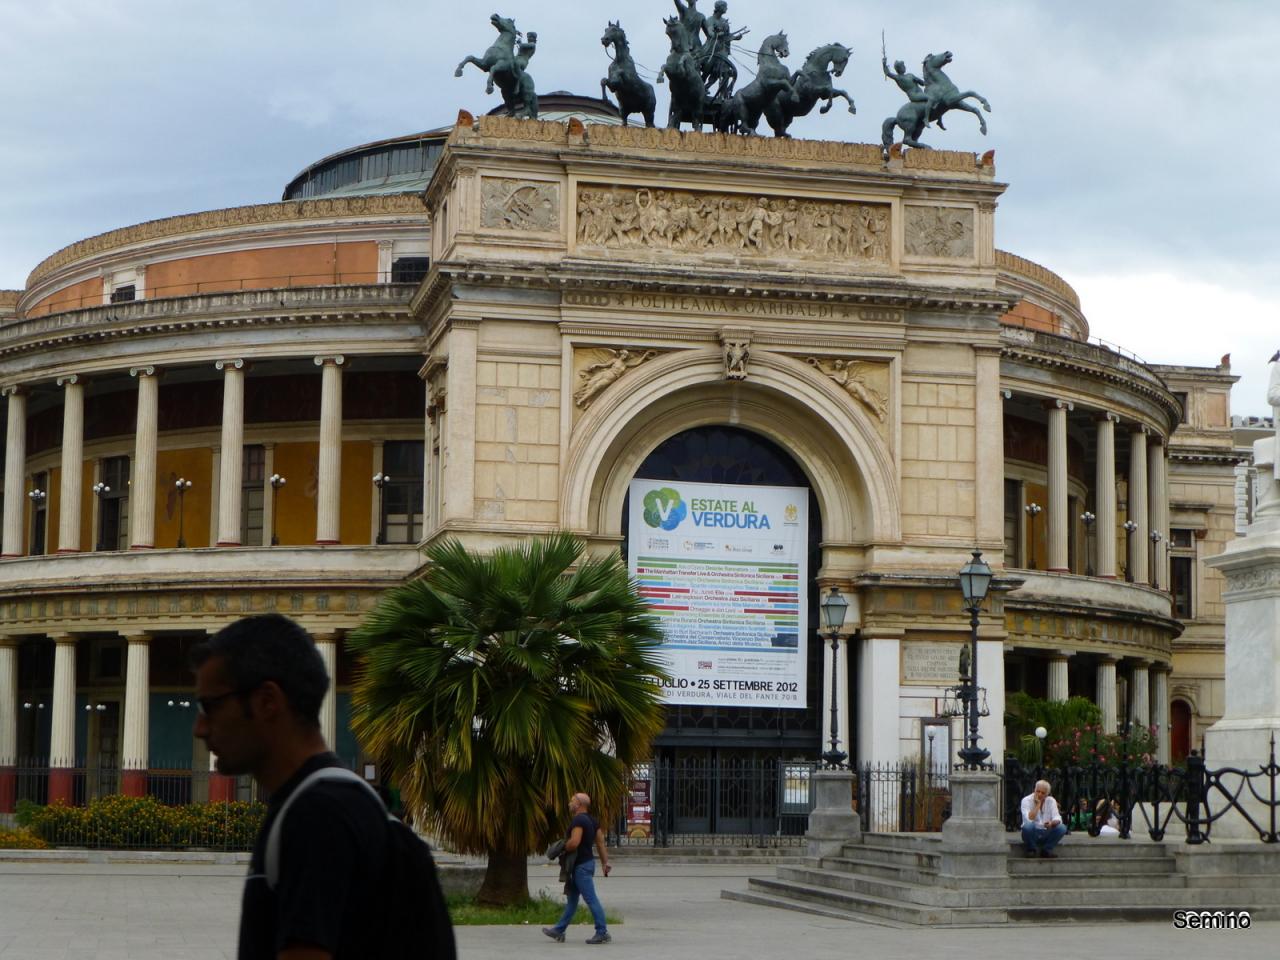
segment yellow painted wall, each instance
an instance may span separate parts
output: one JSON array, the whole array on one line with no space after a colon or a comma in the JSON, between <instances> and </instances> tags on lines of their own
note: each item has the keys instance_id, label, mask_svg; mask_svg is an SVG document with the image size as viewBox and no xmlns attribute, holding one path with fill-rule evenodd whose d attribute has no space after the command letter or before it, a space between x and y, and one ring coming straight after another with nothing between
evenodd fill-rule
<instances>
[{"instance_id":1,"label":"yellow painted wall","mask_svg":"<svg viewBox=\"0 0 1280 960\"><path fill-rule=\"evenodd\" d=\"M291 286L311 286L338 283L377 283L377 246L373 240L353 243L323 243L230 252L155 263L148 265L146 292L147 298L181 296L220 290L257 289Z\"/></svg>"},{"instance_id":2,"label":"yellow painted wall","mask_svg":"<svg viewBox=\"0 0 1280 960\"><path fill-rule=\"evenodd\" d=\"M191 481L193 486L186 494L183 521L184 538L188 547L208 547L211 516L212 471L212 452L208 447L158 451L157 457L157 479L154 546L158 548L171 548L177 545L180 521L179 500L175 485L176 480L181 477Z\"/></svg>"},{"instance_id":3,"label":"yellow painted wall","mask_svg":"<svg viewBox=\"0 0 1280 960\"><path fill-rule=\"evenodd\" d=\"M54 554L58 547L58 537L60 510L61 506L60 501L61 467L56 467L49 470L49 486L47 503L46 530L46 553Z\"/></svg>"},{"instance_id":4,"label":"yellow painted wall","mask_svg":"<svg viewBox=\"0 0 1280 960\"><path fill-rule=\"evenodd\" d=\"M95 496L91 490L95 482L94 475L94 462L90 460L85 460L82 466L82 480L81 501L82 505L80 539L80 550L85 551L96 550L96 532L93 527L94 505Z\"/></svg>"},{"instance_id":5,"label":"yellow painted wall","mask_svg":"<svg viewBox=\"0 0 1280 960\"><path fill-rule=\"evenodd\" d=\"M319 443L279 443L274 448L273 470L287 480L277 497L276 533L281 545L306 545L315 543ZM344 442L342 456L340 519L339 535L342 543L355 545L372 543L371 530L373 455L372 444L366 440Z\"/></svg>"},{"instance_id":6,"label":"yellow painted wall","mask_svg":"<svg viewBox=\"0 0 1280 960\"><path fill-rule=\"evenodd\" d=\"M1024 546L1027 551L1026 556L1028 561L1034 559L1034 563L1026 563L1027 567L1042 570L1047 570L1047 541L1048 505L1047 486L1028 482L1024 486L1024 500L1023 507L1033 502L1042 507L1042 512L1033 519L1027 513L1023 513L1026 531L1026 540Z\"/></svg>"}]
</instances>

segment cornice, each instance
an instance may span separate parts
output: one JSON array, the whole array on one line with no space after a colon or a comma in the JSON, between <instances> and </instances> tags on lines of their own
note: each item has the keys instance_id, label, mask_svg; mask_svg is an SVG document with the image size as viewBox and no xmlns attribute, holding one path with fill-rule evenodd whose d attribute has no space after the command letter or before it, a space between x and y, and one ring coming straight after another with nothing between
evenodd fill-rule
<instances>
[{"instance_id":1,"label":"cornice","mask_svg":"<svg viewBox=\"0 0 1280 960\"><path fill-rule=\"evenodd\" d=\"M1029 280L1061 297L1078 314L1081 308L1078 294L1065 280L1055 273L1039 264L998 248L995 252L995 264L998 270Z\"/></svg>"},{"instance_id":2,"label":"cornice","mask_svg":"<svg viewBox=\"0 0 1280 960\"><path fill-rule=\"evenodd\" d=\"M0 328L0 363L24 354L49 351L75 344L103 344L148 335L241 329L245 327L329 322L346 317L378 315L408 322L407 304L414 288L408 284L376 284L229 292L112 304L42 316L12 323Z\"/></svg>"},{"instance_id":3,"label":"cornice","mask_svg":"<svg viewBox=\"0 0 1280 960\"><path fill-rule=\"evenodd\" d=\"M36 266L27 279L28 288L67 264L113 249L164 238L203 231L303 220L364 216L385 216L427 213L421 193L410 193L328 198L234 207L155 220L106 232L76 242L55 252Z\"/></svg>"}]
</instances>

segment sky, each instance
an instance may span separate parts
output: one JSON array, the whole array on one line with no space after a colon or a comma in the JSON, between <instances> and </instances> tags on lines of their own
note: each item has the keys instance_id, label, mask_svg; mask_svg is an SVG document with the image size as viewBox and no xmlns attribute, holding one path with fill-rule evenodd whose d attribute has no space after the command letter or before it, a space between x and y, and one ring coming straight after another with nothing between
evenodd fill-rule
<instances>
[{"instance_id":1,"label":"sky","mask_svg":"<svg viewBox=\"0 0 1280 960\"><path fill-rule=\"evenodd\" d=\"M1155 363L1215 366L1227 352L1240 379L1233 393L1233 413L1266 415L1267 360L1280 346L1280 127L1270 106L1272 53L1280 36L1280 4L1258 0L1108 0L970 0L966 3L815 0L793 6L762 0L729 0L733 26L750 28L744 46L785 28L795 69L813 47L839 40L855 52L840 83L858 103L856 116L837 108L796 122L797 136L878 142L880 123L904 102L879 69L882 30L890 60L904 59L913 70L928 53L949 48L953 81L990 99L989 136L980 137L974 118L953 112L945 132L930 129L925 141L941 148L996 152L997 179L1009 184L997 214L997 246L1052 268L1076 288L1093 334ZM21 288L31 268L59 247L99 232L159 217L279 199L284 185L302 168L337 149L451 123L460 107L481 113L498 103L474 67L455 80L452 70L465 54L481 55L495 37L487 7L434 0L217 0L0 0L0 288ZM502 0L494 9L540 36L530 69L539 90L597 94L609 61L598 40L608 19L620 19L639 64L657 69L669 49L660 19L674 11L668 0Z\"/></svg>"}]
</instances>

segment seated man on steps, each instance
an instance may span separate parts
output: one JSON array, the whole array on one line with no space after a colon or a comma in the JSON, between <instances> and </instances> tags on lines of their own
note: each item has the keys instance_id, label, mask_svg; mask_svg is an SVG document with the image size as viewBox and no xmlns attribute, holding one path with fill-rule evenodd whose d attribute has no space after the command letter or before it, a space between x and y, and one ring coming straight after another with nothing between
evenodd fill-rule
<instances>
[{"instance_id":1,"label":"seated man on steps","mask_svg":"<svg viewBox=\"0 0 1280 960\"><path fill-rule=\"evenodd\" d=\"M1031 857L1038 855L1043 858L1057 858L1053 850L1066 833L1056 801L1050 794L1050 784L1043 779L1036 783L1033 793L1023 798L1021 802L1022 825L1021 832L1026 856Z\"/></svg>"}]
</instances>

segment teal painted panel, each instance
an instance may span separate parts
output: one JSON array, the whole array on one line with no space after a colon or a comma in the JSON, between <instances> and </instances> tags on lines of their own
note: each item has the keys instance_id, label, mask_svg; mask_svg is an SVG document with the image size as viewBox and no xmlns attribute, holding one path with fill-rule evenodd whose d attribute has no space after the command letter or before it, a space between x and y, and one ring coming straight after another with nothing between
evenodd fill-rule
<instances>
[{"instance_id":1,"label":"teal painted panel","mask_svg":"<svg viewBox=\"0 0 1280 960\"><path fill-rule=\"evenodd\" d=\"M192 731L195 715L194 703L188 707L181 707L182 700L186 698L190 702L188 693L180 695L152 692L149 697L149 766L153 769L191 769L193 758L193 744ZM174 706L168 706L172 699Z\"/></svg>"}]
</instances>

